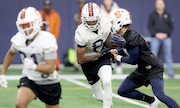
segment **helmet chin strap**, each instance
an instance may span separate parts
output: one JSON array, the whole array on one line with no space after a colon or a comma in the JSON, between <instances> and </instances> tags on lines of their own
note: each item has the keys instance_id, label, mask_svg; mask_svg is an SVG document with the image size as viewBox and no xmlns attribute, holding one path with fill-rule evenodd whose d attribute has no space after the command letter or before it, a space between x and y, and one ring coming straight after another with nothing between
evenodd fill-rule
<instances>
[{"instance_id":1,"label":"helmet chin strap","mask_svg":"<svg viewBox=\"0 0 180 108\"><path fill-rule=\"evenodd\" d=\"M27 39L26 43L27 47L33 40L34 42L34 39L38 36L38 32L37 34L34 34L36 35L31 38L33 39Z\"/></svg>"},{"instance_id":2,"label":"helmet chin strap","mask_svg":"<svg viewBox=\"0 0 180 108\"><path fill-rule=\"evenodd\" d=\"M29 41L33 41L39 34L39 32L38 32L30 39L26 39Z\"/></svg>"},{"instance_id":3,"label":"helmet chin strap","mask_svg":"<svg viewBox=\"0 0 180 108\"><path fill-rule=\"evenodd\" d=\"M91 31L95 31L99 29L100 25L100 19L99 19L96 24L92 26L92 30L91 27L91 26L87 24L87 28Z\"/></svg>"}]
</instances>

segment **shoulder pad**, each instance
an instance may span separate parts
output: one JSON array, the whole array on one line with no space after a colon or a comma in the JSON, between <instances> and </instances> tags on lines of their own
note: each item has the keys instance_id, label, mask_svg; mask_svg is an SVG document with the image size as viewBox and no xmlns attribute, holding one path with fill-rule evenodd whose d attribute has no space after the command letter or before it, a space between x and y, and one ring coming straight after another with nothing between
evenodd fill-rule
<instances>
[{"instance_id":1,"label":"shoulder pad","mask_svg":"<svg viewBox=\"0 0 180 108\"><path fill-rule=\"evenodd\" d=\"M24 44L25 44L26 39L22 34L18 32L18 33L15 34L11 39L11 43L15 46L20 46Z\"/></svg>"}]
</instances>

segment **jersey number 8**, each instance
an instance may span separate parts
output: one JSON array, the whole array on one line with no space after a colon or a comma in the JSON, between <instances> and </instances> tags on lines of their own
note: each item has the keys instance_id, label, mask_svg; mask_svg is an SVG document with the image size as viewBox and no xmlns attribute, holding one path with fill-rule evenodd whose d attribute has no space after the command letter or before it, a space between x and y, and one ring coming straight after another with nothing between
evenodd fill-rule
<instances>
[{"instance_id":1,"label":"jersey number 8","mask_svg":"<svg viewBox=\"0 0 180 108\"><path fill-rule=\"evenodd\" d=\"M103 45L103 40L101 39L98 40L93 43L93 51L98 52L102 49Z\"/></svg>"}]
</instances>

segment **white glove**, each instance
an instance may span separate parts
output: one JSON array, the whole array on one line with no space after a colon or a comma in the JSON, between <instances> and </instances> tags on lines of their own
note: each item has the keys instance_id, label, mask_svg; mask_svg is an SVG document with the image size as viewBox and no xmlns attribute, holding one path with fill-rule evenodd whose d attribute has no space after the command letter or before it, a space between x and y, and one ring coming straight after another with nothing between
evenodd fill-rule
<instances>
[{"instance_id":1,"label":"white glove","mask_svg":"<svg viewBox=\"0 0 180 108\"><path fill-rule=\"evenodd\" d=\"M47 78L52 80L53 79L57 79L59 75L57 71L55 71L51 74L48 74L51 76Z\"/></svg>"},{"instance_id":2,"label":"white glove","mask_svg":"<svg viewBox=\"0 0 180 108\"><path fill-rule=\"evenodd\" d=\"M121 55L117 55L117 61L121 62L122 55L121 57Z\"/></svg>"},{"instance_id":3,"label":"white glove","mask_svg":"<svg viewBox=\"0 0 180 108\"><path fill-rule=\"evenodd\" d=\"M24 64L24 68L31 70L35 70L37 67L37 66L31 59L27 58L25 58L23 62Z\"/></svg>"},{"instance_id":4,"label":"white glove","mask_svg":"<svg viewBox=\"0 0 180 108\"><path fill-rule=\"evenodd\" d=\"M8 81L7 83L6 76L4 75L0 75L0 84L3 88L7 88L8 86L7 87Z\"/></svg>"}]
</instances>

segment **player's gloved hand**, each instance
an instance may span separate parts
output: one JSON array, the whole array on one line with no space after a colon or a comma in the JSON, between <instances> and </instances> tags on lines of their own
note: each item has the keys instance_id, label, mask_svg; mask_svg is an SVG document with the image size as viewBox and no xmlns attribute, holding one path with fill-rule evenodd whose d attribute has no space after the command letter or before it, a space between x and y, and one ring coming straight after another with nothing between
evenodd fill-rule
<instances>
[{"instance_id":1,"label":"player's gloved hand","mask_svg":"<svg viewBox=\"0 0 180 108\"><path fill-rule=\"evenodd\" d=\"M59 75L57 71L56 71L51 74L48 75L52 76L47 78L51 80L53 79L57 79Z\"/></svg>"},{"instance_id":2,"label":"player's gloved hand","mask_svg":"<svg viewBox=\"0 0 180 108\"><path fill-rule=\"evenodd\" d=\"M112 46L120 47L121 48L125 46L126 42L126 40L121 36L117 34L116 34L112 36L110 40L110 42L114 45Z\"/></svg>"},{"instance_id":3,"label":"player's gloved hand","mask_svg":"<svg viewBox=\"0 0 180 108\"><path fill-rule=\"evenodd\" d=\"M8 86L7 87L8 81L7 83L6 76L4 75L0 75L0 84L3 88L7 88Z\"/></svg>"},{"instance_id":4,"label":"player's gloved hand","mask_svg":"<svg viewBox=\"0 0 180 108\"><path fill-rule=\"evenodd\" d=\"M102 56L106 54L110 53L110 48L105 48L103 49L99 52L101 55Z\"/></svg>"},{"instance_id":5,"label":"player's gloved hand","mask_svg":"<svg viewBox=\"0 0 180 108\"><path fill-rule=\"evenodd\" d=\"M35 70L37 67L37 66L31 59L27 58L25 58L23 62L24 64L24 68L31 70Z\"/></svg>"},{"instance_id":6,"label":"player's gloved hand","mask_svg":"<svg viewBox=\"0 0 180 108\"><path fill-rule=\"evenodd\" d=\"M117 61L121 62L121 60L122 56L120 55L118 55L115 57Z\"/></svg>"},{"instance_id":7,"label":"player's gloved hand","mask_svg":"<svg viewBox=\"0 0 180 108\"><path fill-rule=\"evenodd\" d=\"M124 56L118 55L118 50L117 49L113 49L111 50L110 51L112 55L113 53L114 59L113 57L111 58L117 61L121 62L121 58Z\"/></svg>"},{"instance_id":8,"label":"player's gloved hand","mask_svg":"<svg viewBox=\"0 0 180 108\"><path fill-rule=\"evenodd\" d=\"M110 58L112 62L112 63L116 63L116 61L113 54L110 54Z\"/></svg>"}]
</instances>

